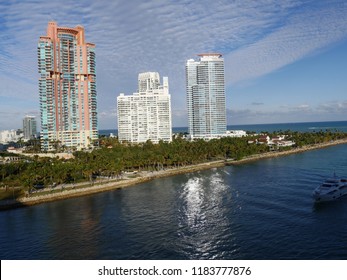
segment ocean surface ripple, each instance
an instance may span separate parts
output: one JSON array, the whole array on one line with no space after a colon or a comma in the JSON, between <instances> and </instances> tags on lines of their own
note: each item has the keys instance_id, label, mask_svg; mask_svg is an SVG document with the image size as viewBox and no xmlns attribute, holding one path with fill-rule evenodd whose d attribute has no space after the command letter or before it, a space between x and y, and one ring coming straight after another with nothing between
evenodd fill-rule
<instances>
[{"instance_id":1,"label":"ocean surface ripple","mask_svg":"<svg viewBox=\"0 0 347 280\"><path fill-rule=\"evenodd\" d=\"M334 174L347 177L347 145L340 145L318 150L277 158L268 159L236 166L230 166L159 179L136 186L89 196L48 203L30 207L0 212L0 259L6 259L263 259L347 259L347 198L328 203L315 205L311 197L312 191L326 178Z\"/></svg>"}]
</instances>

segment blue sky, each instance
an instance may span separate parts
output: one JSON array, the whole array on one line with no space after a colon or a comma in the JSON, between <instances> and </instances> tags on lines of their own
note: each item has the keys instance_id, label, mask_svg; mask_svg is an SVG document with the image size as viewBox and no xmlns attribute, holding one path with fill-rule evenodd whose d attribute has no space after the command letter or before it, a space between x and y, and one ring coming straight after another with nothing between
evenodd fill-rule
<instances>
[{"instance_id":1,"label":"blue sky","mask_svg":"<svg viewBox=\"0 0 347 280\"><path fill-rule=\"evenodd\" d=\"M161 1L154 0L144 1L75 0L49 1L34 0L10 1L0 0L0 130L22 127L22 118L27 114L39 116L37 57L37 43L40 36L45 35L48 21L54 20L61 26L84 25L86 32L86 40L96 44L99 129L116 128L116 97L122 92L130 94L136 90L138 72L157 71L161 76L168 76L172 100L173 126L187 126L187 121L184 67L186 60L204 52L219 52L223 54L225 61L228 124L239 124L347 120L347 8L347 1L293 0L224 1L215 0L212 5L210 0L191 1L185 0Z\"/></svg>"}]
</instances>

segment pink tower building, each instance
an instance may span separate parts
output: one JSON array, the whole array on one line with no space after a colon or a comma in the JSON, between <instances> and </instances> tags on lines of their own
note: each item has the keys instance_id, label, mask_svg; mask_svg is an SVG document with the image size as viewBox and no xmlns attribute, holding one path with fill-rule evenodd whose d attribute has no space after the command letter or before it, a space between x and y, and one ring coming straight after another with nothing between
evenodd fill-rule
<instances>
[{"instance_id":1,"label":"pink tower building","mask_svg":"<svg viewBox=\"0 0 347 280\"><path fill-rule=\"evenodd\" d=\"M84 28L81 25L74 28L64 27L59 27L56 22L48 22L47 36L41 36L38 45L39 90L40 102L41 126L41 144L42 150L52 150L58 147L64 147L76 149L89 148L98 137L97 118L97 113L95 59L95 44L85 42Z\"/></svg>"}]
</instances>

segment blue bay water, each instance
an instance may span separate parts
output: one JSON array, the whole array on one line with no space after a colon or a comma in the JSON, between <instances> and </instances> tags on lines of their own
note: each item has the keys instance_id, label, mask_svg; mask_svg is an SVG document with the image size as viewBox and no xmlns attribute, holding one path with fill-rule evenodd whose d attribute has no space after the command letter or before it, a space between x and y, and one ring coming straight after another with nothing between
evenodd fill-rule
<instances>
[{"instance_id":1,"label":"blue bay water","mask_svg":"<svg viewBox=\"0 0 347 280\"><path fill-rule=\"evenodd\" d=\"M347 198L319 205L314 204L311 197L312 191L327 177L332 176L333 172L341 176L347 176L347 145L339 145L323 149L276 158L262 160L236 166L229 166L164 178L131 187L84 197L76 198L7 211L0 212L0 259L257 259L347 259Z\"/></svg>"}]
</instances>

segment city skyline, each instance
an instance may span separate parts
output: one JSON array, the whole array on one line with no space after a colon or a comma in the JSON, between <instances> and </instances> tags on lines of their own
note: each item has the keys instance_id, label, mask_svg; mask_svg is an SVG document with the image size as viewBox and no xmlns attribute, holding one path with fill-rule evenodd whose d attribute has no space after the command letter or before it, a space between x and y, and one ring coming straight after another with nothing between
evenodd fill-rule
<instances>
[{"instance_id":1,"label":"city skyline","mask_svg":"<svg viewBox=\"0 0 347 280\"><path fill-rule=\"evenodd\" d=\"M64 1L60 3L41 1L27 1L17 2L1 1L0 6L0 99L0 130L21 127L21 120L27 114L39 117L39 102L36 46L38 37L44 33L48 22L54 20L61 26L72 26L82 25L87 31L87 40L96 44L96 65L98 96L99 129L116 128L115 100L119 92L131 92L135 90L133 82L139 72L156 71L170 78L170 91L172 99L172 116L173 126L188 126L186 102L184 66L187 59L204 52L222 52L225 62L226 96L228 125L238 124L347 120L347 82L345 78L347 67L347 21L344 16L347 12L347 3L343 1L253 1L220 1L211 6L208 1L153 1L130 3L119 1L106 2L102 1Z\"/></svg>"}]
</instances>

